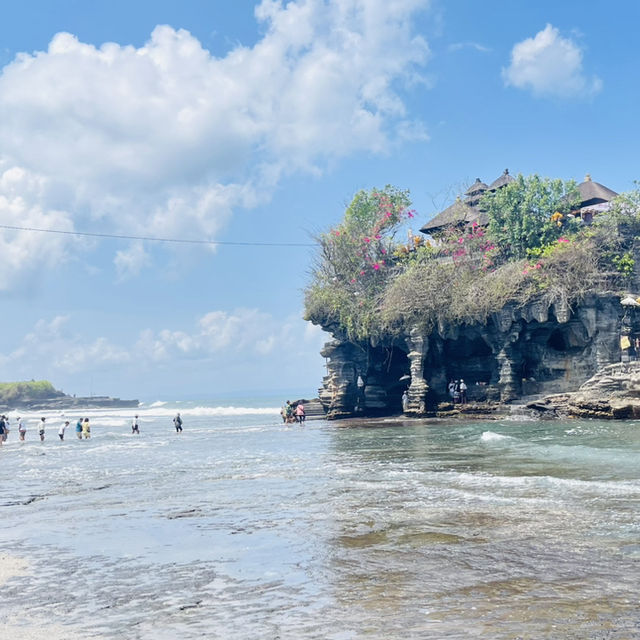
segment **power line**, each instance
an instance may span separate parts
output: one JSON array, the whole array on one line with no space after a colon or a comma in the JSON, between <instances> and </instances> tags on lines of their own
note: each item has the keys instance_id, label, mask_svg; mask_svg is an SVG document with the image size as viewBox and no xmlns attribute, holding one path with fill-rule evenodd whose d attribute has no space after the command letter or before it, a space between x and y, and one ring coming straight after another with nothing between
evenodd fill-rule
<instances>
[{"instance_id":1,"label":"power line","mask_svg":"<svg viewBox=\"0 0 640 640\"><path fill-rule=\"evenodd\" d=\"M154 242L211 245L234 246L254 246L277 247L316 247L317 243L301 243L297 242L291 243L263 242L239 241L220 241L197 239L163 238L161 237L141 236L101 233L60 230L6 225L0 224L0 229L46 233L85 237L91 237L111 239L136 240Z\"/></svg>"}]
</instances>

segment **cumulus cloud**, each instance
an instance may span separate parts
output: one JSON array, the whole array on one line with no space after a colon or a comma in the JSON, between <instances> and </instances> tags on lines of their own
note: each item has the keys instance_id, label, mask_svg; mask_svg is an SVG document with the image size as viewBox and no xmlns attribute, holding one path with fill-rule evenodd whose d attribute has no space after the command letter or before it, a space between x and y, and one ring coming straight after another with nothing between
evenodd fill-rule
<instances>
[{"instance_id":1,"label":"cumulus cloud","mask_svg":"<svg viewBox=\"0 0 640 640\"><path fill-rule=\"evenodd\" d=\"M80 332L69 327L70 317L62 316L37 321L33 329L25 335L20 344L13 352L0 356L0 374L3 369L12 372L12 376L30 377L34 370L49 372L52 377L57 379L63 371L84 372L102 372L135 365L136 370L151 369L160 364L173 364L192 361L213 362L219 367L231 362L246 362L255 364L258 359L279 361L280 356L293 360L302 354L306 357L315 356L328 337L321 329L300 320L300 314L279 318L256 309L237 309L230 312L216 310L208 312L195 320L191 329L184 331L165 329L158 330L144 329L129 344L116 344L104 337L86 339Z\"/></svg>"},{"instance_id":2,"label":"cumulus cloud","mask_svg":"<svg viewBox=\"0 0 640 640\"><path fill-rule=\"evenodd\" d=\"M212 56L190 32L159 25L142 48L108 42L100 46L81 42L69 32L55 35L46 51L19 55L0 73L0 176L0 223L67 229L100 229L109 233L216 236L237 208L248 208L268 199L282 176L291 172L320 170L326 162L355 152L383 152L397 137L425 139L424 126L410 120L398 87L413 82L428 58L428 44L411 29L414 14L427 6L429 0L300 0L287 2L264 0L256 7L256 18L264 25L264 35L253 47L237 46L224 57ZM0 264L0 288L7 288L22 271L42 269L60 261L69 238L45 239L36 234L3 234L0 242L11 242L16 254ZM139 247L115 258L120 275L134 272L146 265ZM21 257L32 254L28 264Z\"/></svg>"},{"instance_id":3,"label":"cumulus cloud","mask_svg":"<svg viewBox=\"0 0 640 640\"><path fill-rule=\"evenodd\" d=\"M596 76L588 77L583 70L583 52L579 45L570 39L561 36L558 29L547 23L545 28L534 36L516 44L512 49L510 65L501 72L506 85L530 91L538 97L572 98L577 99L591 97L601 89L603 82Z\"/></svg>"},{"instance_id":4,"label":"cumulus cloud","mask_svg":"<svg viewBox=\"0 0 640 640\"><path fill-rule=\"evenodd\" d=\"M72 369L81 371L101 368L107 365L130 363L131 356L128 350L113 344L103 336L87 342L81 336L68 329L69 316L56 316L50 320L42 319L36 322L34 329L25 335L21 343L13 352L0 356L0 366L11 369L13 376L18 375L30 377L33 370L54 369Z\"/></svg>"}]
</instances>

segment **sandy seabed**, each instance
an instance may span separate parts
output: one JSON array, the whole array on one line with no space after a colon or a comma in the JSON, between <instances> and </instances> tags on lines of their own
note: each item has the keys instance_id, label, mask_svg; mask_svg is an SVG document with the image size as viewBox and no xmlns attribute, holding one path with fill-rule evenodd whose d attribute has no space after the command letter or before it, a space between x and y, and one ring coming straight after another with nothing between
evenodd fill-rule
<instances>
[{"instance_id":1,"label":"sandy seabed","mask_svg":"<svg viewBox=\"0 0 640 640\"><path fill-rule=\"evenodd\" d=\"M15 640L83 640L84 637L74 633L72 628L36 620L32 618L25 620L25 613L3 611L0 603L0 638ZM4 553L0 553L0 588L4 587L12 578L20 577L29 575L30 571L28 563L24 560Z\"/></svg>"}]
</instances>

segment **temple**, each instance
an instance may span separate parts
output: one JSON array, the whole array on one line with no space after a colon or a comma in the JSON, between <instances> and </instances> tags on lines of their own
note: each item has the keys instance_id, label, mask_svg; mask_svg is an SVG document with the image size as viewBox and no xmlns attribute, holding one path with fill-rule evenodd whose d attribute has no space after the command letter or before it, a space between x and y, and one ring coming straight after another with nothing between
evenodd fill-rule
<instances>
[{"instance_id":1,"label":"temple","mask_svg":"<svg viewBox=\"0 0 640 640\"><path fill-rule=\"evenodd\" d=\"M624 307L618 294L600 292L588 296L575 307L559 302L547 304L535 300L523 305L508 304L483 323L437 326L427 332L417 327L407 330L400 338L382 337L365 345L353 343L331 327L334 339L328 342L321 353L326 358L327 370L319 396L330 417L398 413L403 410L401 396L406 389L409 400L403 409L406 415L420 415L435 411L440 404L448 401L447 386L450 380L464 378L470 401L508 403L523 397L575 390L604 366L621 361L629 352L627 342L640 349L640 317L636 320L635 308ZM471 224L488 225L488 217L481 207L481 196L488 191L504 188L515 179L506 171L489 185L478 179L450 206L436 215L420 229L435 238L449 227L464 227ZM581 203L572 213L588 224L592 218L608 208L617 193L587 177L578 187ZM631 284L640 291L640 273L634 273Z\"/></svg>"}]
</instances>

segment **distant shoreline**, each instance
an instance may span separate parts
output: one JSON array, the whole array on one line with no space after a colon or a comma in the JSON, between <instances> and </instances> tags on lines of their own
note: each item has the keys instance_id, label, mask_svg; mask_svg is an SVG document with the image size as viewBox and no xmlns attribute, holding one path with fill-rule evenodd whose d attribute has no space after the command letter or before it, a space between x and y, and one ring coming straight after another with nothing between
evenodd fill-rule
<instances>
[{"instance_id":1,"label":"distant shoreline","mask_svg":"<svg viewBox=\"0 0 640 640\"><path fill-rule=\"evenodd\" d=\"M17 410L23 410L27 411L32 410L58 410L100 408L137 408L141 405L137 399L131 400L126 400L104 396L77 397L71 396L64 396L48 399L22 399L10 404L0 404L0 412L5 412Z\"/></svg>"}]
</instances>

